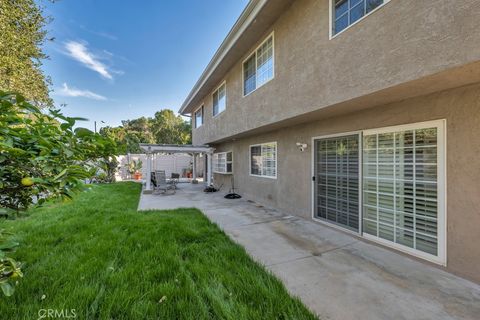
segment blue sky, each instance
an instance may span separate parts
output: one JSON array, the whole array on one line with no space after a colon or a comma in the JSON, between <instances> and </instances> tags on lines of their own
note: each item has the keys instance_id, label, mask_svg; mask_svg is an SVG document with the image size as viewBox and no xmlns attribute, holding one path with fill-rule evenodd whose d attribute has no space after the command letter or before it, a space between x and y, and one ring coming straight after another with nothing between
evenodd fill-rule
<instances>
[{"instance_id":1,"label":"blue sky","mask_svg":"<svg viewBox=\"0 0 480 320\"><path fill-rule=\"evenodd\" d=\"M106 125L117 126L123 120L153 115L156 111L166 108L178 111L179 107L224 38L246 5L248 0L82 0L64 0L52 3L43 0L39 2L46 7L46 13L55 19L48 25L49 37L55 37L55 41L45 44L45 52L51 58L44 63L44 70L53 80L53 91L51 95L57 105L65 103L64 114L85 117L91 121L80 125L93 129L93 121L105 121Z\"/></svg>"}]
</instances>

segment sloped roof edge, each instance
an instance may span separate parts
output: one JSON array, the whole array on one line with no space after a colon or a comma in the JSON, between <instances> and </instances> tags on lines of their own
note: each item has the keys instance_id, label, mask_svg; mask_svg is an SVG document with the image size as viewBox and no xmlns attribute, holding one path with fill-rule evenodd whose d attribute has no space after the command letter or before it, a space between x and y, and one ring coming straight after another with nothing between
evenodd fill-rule
<instances>
[{"instance_id":1,"label":"sloped roof edge","mask_svg":"<svg viewBox=\"0 0 480 320\"><path fill-rule=\"evenodd\" d=\"M187 109L202 87L221 63L228 53L251 23L253 22L261 10L269 0L251 0L246 7L228 34L216 52L185 100L180 108L179 113L185 115L189 113Z\"/></svg>"}]
</instances>

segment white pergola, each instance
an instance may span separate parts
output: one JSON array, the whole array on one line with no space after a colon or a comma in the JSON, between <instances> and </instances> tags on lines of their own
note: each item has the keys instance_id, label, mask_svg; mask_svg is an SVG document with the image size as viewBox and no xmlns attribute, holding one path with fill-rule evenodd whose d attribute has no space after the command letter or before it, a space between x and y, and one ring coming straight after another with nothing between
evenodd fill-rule
<instances>
[{"instance_id":1,"label":"white pergola","mask_svg":"<svg viewBox=\"0 0 480 320\"><path fill-rule=\"evenodd\" d=\"M196 181L197 175L196 168L197 160L197 156L201 154L207 155L207 179L206 183L209 187L212 181L212 156L215 149L206 145L195 146L193 145L175 145L153 144L140 144L141 149L146 152L147 158L147 169L146 186L145 191L152 191L151 180L152 158L152 154L165 153L169 154L178 153L183 153L192 154L193 158L193 162L192 175L193 181Z\"/></svg>"}]
</instances>

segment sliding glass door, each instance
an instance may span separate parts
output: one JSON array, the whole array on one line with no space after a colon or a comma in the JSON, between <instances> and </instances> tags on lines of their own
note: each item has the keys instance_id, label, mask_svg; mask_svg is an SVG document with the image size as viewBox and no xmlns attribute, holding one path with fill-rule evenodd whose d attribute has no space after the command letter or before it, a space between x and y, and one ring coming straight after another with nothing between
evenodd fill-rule
<instances>
[{"instance_id":1,"label":"sliding glass door","mask_svg":"<svg viewBox=\"0 0 480 320\"><path fill-rule=\"evenodd\" d=\"M314 218L328 222L359 233L366 238L443 265L446 261L445 228L445 156L444 120L363 131L359 134L314 139Z\"/></svg>"},{"instance_id":2,"label":"sliding glass door","mask_svg":"<svg viewBox=\"0 0 480 320\"><path fill-rule=\"evenodd\" d=\"M359 134L352 135L326 138L315 140L314 146L315 164L315 190L316 195L315 212L315 217L338 225L353 231L359 232Z\"/></svg>"},{"instance_id":3,"label":"sliding glass door","mask_svg":"<svg viewBox=\"0 0 480 320\"><path fill-rule=\"evenodd\" d=\"M363 233L378 240L392 242L399 248L425 257L432 256L434 260L438 260L443 256L444 250L443 244L444 230L443 198L439 200L439 194L443 194L443 126L439 123L429 123L366 131L363 134Z\"/></svg>"}]
</instances>

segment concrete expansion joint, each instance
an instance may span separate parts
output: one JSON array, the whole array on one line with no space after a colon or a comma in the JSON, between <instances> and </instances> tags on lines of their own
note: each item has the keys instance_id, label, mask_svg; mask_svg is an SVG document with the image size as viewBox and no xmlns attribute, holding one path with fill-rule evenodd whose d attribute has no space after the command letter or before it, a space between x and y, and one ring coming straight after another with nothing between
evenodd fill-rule
<instances>
[{"instance_id":1,"label":"concrete expansion joint","mask_svg":"<svg viewBox=\"0 0 480 320\"><path fill-rule=\"evenodd\" d=\"M301 260L305 259L310 258L315 256L311 254L304 256L289 260L284 261L271 264L265 265L266 267L270 267L284 264L294 262L300 260Z\"/></svg>"},{"instance_id":2,"label":"concrete expansion joint","mask_svg":"<svg viewBox=\"0 0 480 320\"><path fill-rule=\"evenodd\" d=\"M271 223L277 221L285 220L285 218L275 218L277 219L272 219L263 221L248 223L239 225L233 228L241 228L247 226L257 225L262 224L266 224Z\"/></svg>"},{"instance_id":3,"label":"concrete expansion joint","mask_svg":"<svg viewBox=\"0 0 480 320\"><path fill-rule=\"evenodd\" d=\"M322 252L309 254L308 255L289 260L284 261L272 264L266 265L266 267L270 267L280 265L297 261L309 258L318 257L324 254L336 251L342 249L358 242L358 240L356 240L351 242L344 245L327 250Z\"/></svg>"},{"instance_id":4,"label":"concrete expansion joint","mask_svg":"<svg viewBox=\"0 0 480 320\"><path fill-rule=\"evenodd\" d=\"M360 240L355 240L351 242L341 246L337 247L321 252L317 255L315 256L320 256L324 254L336 251L347 247L358 242Z\"/></svg>"}]
</instances>

